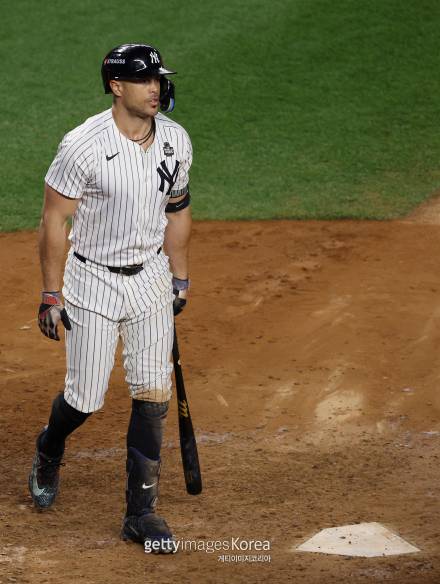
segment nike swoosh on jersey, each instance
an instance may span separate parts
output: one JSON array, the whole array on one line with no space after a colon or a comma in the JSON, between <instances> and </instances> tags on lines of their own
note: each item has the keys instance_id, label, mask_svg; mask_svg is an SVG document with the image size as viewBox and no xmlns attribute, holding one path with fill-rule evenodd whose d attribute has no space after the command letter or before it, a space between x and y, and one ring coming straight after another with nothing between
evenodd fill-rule
<instances>
[{"instance_id":1,"label":"nike swoosh on jersey","mask_svg":"<svg viewBox=\"0 0 440 584\"><path fill-rule=\"evenodd\" d=\"M119 154L119 152L118 152L115 154L110 156L106 155L107 162L108 161L109 161L113 159L113 158Z\"/></svg>"},{"instance_id":2,"label":"nike swoosh on jersey","mask_svg":"<svg viewBox=\"0 0 440 584\"><path fill-rule=\"evenodd\" d=\"M150 485L146 485L144 482L142 485L142 489L148 489L156 485L157 483L155 482Z\"/></svg>"}]
</instances>

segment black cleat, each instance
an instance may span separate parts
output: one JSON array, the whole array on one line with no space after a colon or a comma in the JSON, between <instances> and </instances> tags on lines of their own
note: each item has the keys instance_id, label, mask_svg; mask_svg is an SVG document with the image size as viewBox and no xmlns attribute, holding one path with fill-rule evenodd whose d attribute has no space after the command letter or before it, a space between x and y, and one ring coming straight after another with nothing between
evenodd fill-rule
<instances>
[{"instance_id":1,"label":"black cleat","mask_svg":"<svg viewBox=\"0 0 440 584\"><path fill-rule=\"evenodd\" d=\"M129 446L127 454L127 484L126 491L127 509L122 528L121 538L143 544L146 553L167 554L176 552L177 548L171 531L164 519L155 513L158 496L158 486L160 474L160 461L151 460L142 455L137 449Z\"/></svg>"},{"instance_id":2,"label":"black cleat","mask_svg":"<svg viewBox=\"0 0 440 584\"><path fill-rule=\"evenodd\" d=\"M130 540L142 544L146 553L167 554L176 552L176 545L172 534L165 520L154 513L150 513L142 516L125 516L121 534L124 541Z\"/></svg>"},{"instance_id":3,"label":"black cleat","mask_svg":"<svg viewBox=\"0 0 440 584\"><path fill-rule=\"evenodd\" d=\"M41 439L46 429L46 427L39 435L36 442L36 452L33 461L28 483L30 492L35 506L40 509L46 509L52 505L58 493L59 481L59 468L62 464L62 456L50 458L39 450Z\"/></svg>"}]
</instances>

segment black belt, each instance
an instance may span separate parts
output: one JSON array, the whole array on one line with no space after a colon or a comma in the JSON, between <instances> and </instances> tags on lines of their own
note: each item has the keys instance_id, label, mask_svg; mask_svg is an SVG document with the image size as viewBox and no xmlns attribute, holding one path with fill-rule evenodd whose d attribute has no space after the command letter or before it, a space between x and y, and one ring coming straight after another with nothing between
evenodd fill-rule
<instances>
[{"instance_id":1,"label":"black belt","mask_svg":"<svg viewBox=\"0 0 440 584\"><path fill-rule=\"evenodd\" d=\"M119 267L111 266L105 266L110 272L115 273L126 275L135 275L143 270L143 264L138 264L136 265ZM81 255L74 251L74 256L79 260L84 263L90 262L95 263ZM158 255L162 249L161 246L157 251ZM101 265L100 263L96 265Z\"/></svg>"}]
</instances>

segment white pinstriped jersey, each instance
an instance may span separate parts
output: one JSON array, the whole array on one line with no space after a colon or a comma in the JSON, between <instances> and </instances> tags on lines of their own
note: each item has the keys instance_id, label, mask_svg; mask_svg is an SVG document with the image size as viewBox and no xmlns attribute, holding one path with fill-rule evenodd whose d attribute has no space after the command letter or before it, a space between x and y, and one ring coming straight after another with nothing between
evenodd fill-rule
<instances>
[{"instance_id":1,"label":"white pinstriped jersey","mask_svg":"<svg viewBox=\"0 0 440 584\"><path fill-rule=\"evenodd\" d=\"M72 227L69 238L74 251L94 262L117 267L144 263L148 270L148 262L157 257L157 250L163 243L164 233L167 222L165 208L170 197L183 195L188 191L188 175L192 160L192 147L188 134L180 125L159 113L155 116L156 130L154 142L146 151L121 133L114 122L112 110L109 109L88 119L81 125L66 134L59 146L57 154L45 177L46 183L65 197L81 199L72 220Z\"/></svg>"}]
</instances>

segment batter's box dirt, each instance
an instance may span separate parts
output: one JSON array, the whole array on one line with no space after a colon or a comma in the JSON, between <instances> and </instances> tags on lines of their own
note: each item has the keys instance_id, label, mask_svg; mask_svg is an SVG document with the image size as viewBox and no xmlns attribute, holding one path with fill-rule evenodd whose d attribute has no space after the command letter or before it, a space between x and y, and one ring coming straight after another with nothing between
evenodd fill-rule
<instances>
[{"instance_id":1,"label":"batter's box dirt","mask_svg":"<svg viewBox=\"0 0 440 584\"><path fill-rule=\"evenodd\" d=\"M130 406L119 355L103 411L91 417L69 441L59 499L47 514L34 511L26 486L37 429L45 423L51 401L64 382L64 345L43 338L35 321L40 295L36 232L0 235L3 317L0 342L2 448L0 454L0 581L39 584L174 582L259 582L309 584L390 582L396 584L435 584L440 582L440 420L438 307L440 230L436 223L398 222L278 222L196 223L193 240L191 301L179 319L180 349L198 442L205 489L197 498L186 494L180 460L175 403L166 432L159 509L181 540L225 542L237 537L270 541L270 561L219 561L219 553L187 550L170 557L154 557L118 539L124 508L125 468L125 436ZM294 553L293 548L325 527L378 521L418 547L422 552L393 558L358 558Z\"/></svg>"}]
</instances>

